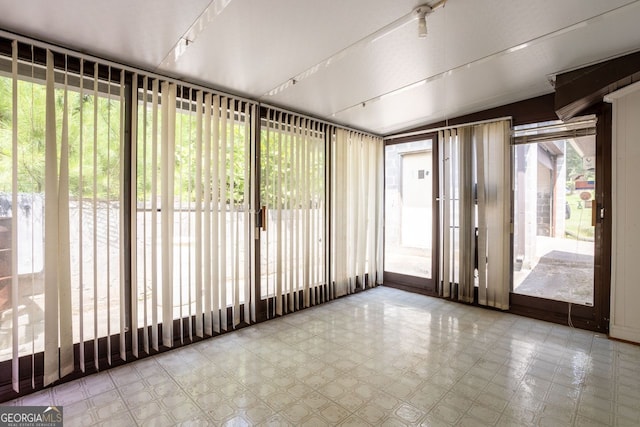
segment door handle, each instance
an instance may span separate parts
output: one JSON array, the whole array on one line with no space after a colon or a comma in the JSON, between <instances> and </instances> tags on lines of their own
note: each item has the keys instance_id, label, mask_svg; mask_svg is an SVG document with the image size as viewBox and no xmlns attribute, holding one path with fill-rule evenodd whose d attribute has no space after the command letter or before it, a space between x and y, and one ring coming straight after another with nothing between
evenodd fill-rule
<instances>
[{"instance_id":1,"label":"door handle","mask_svg":"<svg viewBox=\"0 0 640 427\"><path fill-rule=\"evenodd\" d=\"M260 221L261 229L264 231L268 230L267 229L267 206L262 206L260 210Z\"/></svg>"}]
</instances>

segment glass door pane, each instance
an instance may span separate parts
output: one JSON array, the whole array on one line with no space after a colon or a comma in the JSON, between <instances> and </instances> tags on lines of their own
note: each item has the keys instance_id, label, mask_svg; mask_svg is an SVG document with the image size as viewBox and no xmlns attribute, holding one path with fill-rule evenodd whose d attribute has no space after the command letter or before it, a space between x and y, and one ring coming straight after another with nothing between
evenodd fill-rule
<instances>
[{"instance_id":1,"label":"glass door pane","mask_svg":"<svg viewBox=\"0 0 640 427\"><path fill-rule=\"evenodd\" d=\"M320 125L280 114L271 119L262 119L259 149L261 223L259 257L260 286L259 291L262 299L274 299L275 314L296 310L299 306L298 292L305 292L304 306L321 297L313 291L325 284L325 145L324 130Z\"/></svg>"},{"instance_id":2,"label":"glass door pane","mask_svg":"<svg viewBox=\"0 0 640 427\"><path fill-rule=\"evenodd\" d=\"M389 145L385 146L385 272L394 273L432 280L433 216L433 139L418 141Z\"/></svg>"},{"instance_id":3,"label":"glass door pane","mask_svg":"<svg viewBox=\"0 0 640 427\"><path fill-rule=\"evenodd\" d=\"M591 306L594 302L594 242L596 214L595 192L596 178L595 164L596 146L595 135L550 142L523 144L514 147L515 190L514 197L514 256L513 293Z\"/></svg>"}]
</instances>

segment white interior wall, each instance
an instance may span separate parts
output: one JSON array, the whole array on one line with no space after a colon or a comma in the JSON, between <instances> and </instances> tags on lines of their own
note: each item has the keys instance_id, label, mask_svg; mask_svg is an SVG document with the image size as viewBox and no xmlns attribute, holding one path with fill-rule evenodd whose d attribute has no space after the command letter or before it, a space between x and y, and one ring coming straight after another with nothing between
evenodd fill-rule
<instances>
[{"instance_id":1,"label":"white interior wall","mask_svg":"<svg viewBox=\"0 0 640 427\"><path fill-rule=\"evenodd\" d=\"M612 206L611 210L613 227L612 244L611 314L610 323L610 333L612 337L640 343L640 311L637 306L640 299L640 276L636 268L640 251L640 200L638 189L640 185L640 105L640 84L637 83L609 95L605 99L613 104Z\"/></svg>"}]
</instances>

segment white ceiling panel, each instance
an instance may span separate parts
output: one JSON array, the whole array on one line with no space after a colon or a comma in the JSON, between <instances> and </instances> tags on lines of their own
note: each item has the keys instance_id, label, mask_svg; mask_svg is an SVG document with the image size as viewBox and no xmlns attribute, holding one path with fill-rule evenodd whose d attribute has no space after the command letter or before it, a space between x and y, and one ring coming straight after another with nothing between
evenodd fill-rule
<instances>
[{"instance_id":1,"label":"white ceiling panel","mask_svg":"<svg viewBox=\"0 0 640 427\"><path fill-rule=\"evenodd\" d=\"M193 0L185 1L163 0L118 0L98 1L76 0L30 0L24 1L0 0L0 28L47 41L67 47L129 64L152 69L158 65L185 31L208 5L211 0Z\"/></svg>"},{"instance_id":2,"label":"white ceiling panel","mask_svg":"<svg viewBox=\"0 0 640 427\"><path fill-rule=\"evenodd\" d=\"M179 59L173 64L163 66L163 70L175 74L204 81L214 82L219 86L255 96L259 96L317 63L411 11L416 3L412 0L390 1L352 0L348 1L284 0L235 0L230 2L223 12L208 24Z\"/></svg>"},{"instance_id":3,"label":"white ceiling panel","mask_svg":"<svg viewBox=\"0 0 640 427\"><path fill-rule=\"evenodd\" d=\"M623 6L633 4L637 0L507 0L452 0L446 4L442 14L448 30L445 36L445 41L447 48L447 67L452 68L479 58L531 41L537 38L611 11Z\"/></svg>"},{"instance_id":4,"label":"white ceiling panel","mask_svg":"<svg viewBox=\"0 0 640 427\"><path fill-rule=\"evenodd\" d=\"M432 80L400 93L389 95L362 105L356 105L335 115L334 120L361 127L383 134L510 103L551 92L553 88L547 78L552 74L594 62L610 56L617 56L640 48L640 31L636 31L640 11L640 2L631 6L554 36L548 36L514 51L501 53L442 74Z\"/></svg>"},{"instance_id":5,"label":"white ceiling panel","mask_svg":"<svg viewBox=\"0 0 640 427\"><path fill-rule=\"evenodd\" d=\"M615 20L623 16L640 17L637 12L637 2L623 8L615 9L630 2L594 2L574 1L550 2L498 1L452 0L427 18L429 34L425 40L416 37L416 25L411 23L381 39L366 45L286 90L271 96L264 96L264 100L300 109L306 109L325 116L334 114L421 81L522 45L535 43L559 31L576 32L572 27L593 16L606 15L594 20L615 26ZM626 33L609 34L604 27L601 37L629 48L625 40L635 41L640 30L626 27ZM474 83L482 81L479 76L469 75ZM552 62L545 71L549 73L556 70ZM565 54L557 60L564 63L566 58L574 58ZM535 58L531 57L531 64L536 67ZM577 47L583 44L578 37ZM553 50L553 42L546 45ZM425 113L425 121L432 119ZM531 84L522 80L521 85ZM602 55L603 51L599 50L596 55Z\"/></svg>"},{"instance_id":6,"label":"white ceiling panel","mask_svg":"<svg viewBox=\"0 0 640 427\"><path fill-rule=\"evenodd\" d=\"M390 32L389 25L408 16L422 0L269 0L191 0L185 3L172 0L149 0L96 2L83 0L31 0L19 2L0 0L0 28L51 42L88 53L214 87L370 131L383 134L516 101L553 91L548 75L640 49L640 0L450 0L427 17L428 38L418 39L416 18ZM431 6L439 0L427 0Z\"/></svg>"}]
</instances>

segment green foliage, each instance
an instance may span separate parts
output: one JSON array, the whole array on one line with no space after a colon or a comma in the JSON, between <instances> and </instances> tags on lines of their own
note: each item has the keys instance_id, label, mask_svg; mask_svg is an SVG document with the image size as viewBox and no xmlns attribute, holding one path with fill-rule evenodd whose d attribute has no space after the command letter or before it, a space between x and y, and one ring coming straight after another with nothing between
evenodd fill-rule
<instances>
[{"instance_id":1,"label":"green foliage","mask_svg":"<svg viewBox=\"0 0 640 427\"><path fill-rule=\"evenodd\" d=\"M245 173L249 166L245 164L248 147L247 132L243 123L236 122L232 132L227 130L226 156L222 160L222 135L218 135L218 141L211 140L210 167L210 198L214 197L212 185L218 185L218 194L223 197L226 204L243 204L245 195ZM176 203L188 204L196 202L197 122L195 114L186 110L178 110L176 115L174 165L174 199ZM154 172L156 174L157 184L156 192L159 196L161 181L161 114L158 114L156 125L156 147L157 165L153 167L153 129L152 110L149 106L145 116L142 103L139 103L138 114L137 176L137 201L150 203L151 198ZM200 179L205 178L205 151L203 146L202 151L202 171ZM214 150L218 151L218 164L214 164ZM225 192L219 185L226 176ZM221 175L221 165L225 172ZM203 188L201 198L205 197Z\"/></svg>"},{"instance_id":2,"label":"green foliage","mask_svg":"<svg viewBox=\"0 0 640 427\"><path fill-rule=\"evenodd\" d=\"M296 138L288 132L267 131L263 128L260 139L261 148L260 153L261 166L260 189L261 203L266 204L273 208L279 207L283 209L309 206L311 204L319 204L324 196L324 146L323 142L309 138Z\"/></svg>"},{"instance_id":3,"label":"green foliage","mask_svg":"<svg viewBox=\"0 0 640 427\"><path fill-rule=\"evenodd\" d=\"M567 143L566 148L566 161L567 181L566 185L567 187L567 191L572 192L575 190L575 177L582 175L581 180L595 180L595 171L585 171L583 165L583 159L573 147L572 145Z\"/></svg>"},{"instance_id":4,"label":"green foliage","mask_svg":"<svg viewBox=\"0 0 640 427\"><path fill-rule=\"evenodd\" d=\"M96 186L95 196L100 200L117 200L120 193L120 100L109 99L103 94L98 96L97 117L94 113L94 98L92 90L86 90L81 100L79 91L69 88L67 96L69 155L69 176L70 194L71 198L86 197L94 198L94 185ZM17 97L18 149L18 192L29 193L44 193L46 133L46 91L43 83L19 80ZM13 148L12 144L13 118L12 78L0 77L0 191L12 192L12 164ZM64 107L64 89L57 86L55 92L56 139L59 157ZM97 126L97 131L94 136L94 122ZM59 168L59 160L55 166Z\"/></svg>"},{"instance_id":5,"label":"green foliage","mask_svg":"<svg viewBox=\"0 0 640 427\"><path fill-rule=\"evenodd\" d=\"M77 88L69 87L67 93L70 196L102 200L118 200L121 192L121 107L119 98L102 93L95 100L93 87L85 88L82 97ZM261 136L262 200L273 206L290 207L303 206L319 202L324 194L324 152L308 138L305 143L295 139L289 133L263 132ZM46 92L44 82L18 81L18 191L24 193L44 193L46 130ZM210 182L209 188L226 180L226 187L217 189L224 203L245 204L248 169L248 130L241 121L236 121L232 129L227 129L226 157L218 159L218 164L213 164L215 149L222 156L222 135L212 143ZM174 166L174 202L186 205L196 201L196 147L197 123L194 111L179 110L176 116ZM151 199L153 173L156 174L158 197L161 189L161 113L157 118L157 163L153 165L152 148L152 112L150 105L145 115L140 102L138 112L137 178L137 201L149 203ZM0 192L12 192L12 78L0 76ZM59 157L64 104L64 89L56 85L55 96L56 137Z\"/></svg>"}]
</instances>

